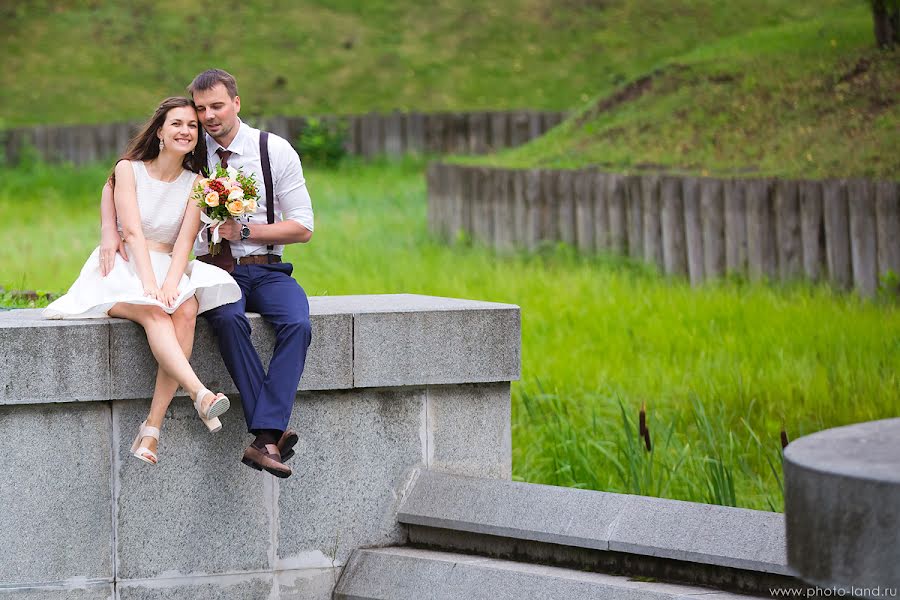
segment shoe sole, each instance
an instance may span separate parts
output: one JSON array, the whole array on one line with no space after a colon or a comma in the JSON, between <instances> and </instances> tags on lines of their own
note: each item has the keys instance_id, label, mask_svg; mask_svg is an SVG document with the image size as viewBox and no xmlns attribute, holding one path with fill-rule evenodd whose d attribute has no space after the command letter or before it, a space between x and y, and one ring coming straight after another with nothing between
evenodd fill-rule
<instances>
[{"instance_id":1,"label":"shoe sole","mask_svg":"<svg viewBox=\"0 0 900 600\"><path fill-rule=\"evenodd\" d=\"M227 397L223 397L212 404L209 409L206 418L208 420L214 419L220 416L229 410L230 406L230 401Z\"/></svg>"},{"instance_id":2,"label":"shoe sole","mask_svg":"<svg viewBox=\"0 0 900 600\"><path fill-rule=\"evenodd\" d=\"M295 434L295 435L289 437L288 440L293 440L286 444L284 451L282 453L282 463L286 462L289 459L294 456L295 452L294 452L293 448L299 440L299 436Z\"/></svg>"},{"instance_id":3,"label":"shoe sole","mask_svg":"<svg viewBox=\"0 0 900 600\"><path fill-rule=\"evenodd\" d=\"M293 473L285 473L280 471L274 470L269 469L262 466L247 458L242 458L241 462L246 465L258 471L264 470L274 476L281 478L288 478Z\"/></svg>"}]
</instances>

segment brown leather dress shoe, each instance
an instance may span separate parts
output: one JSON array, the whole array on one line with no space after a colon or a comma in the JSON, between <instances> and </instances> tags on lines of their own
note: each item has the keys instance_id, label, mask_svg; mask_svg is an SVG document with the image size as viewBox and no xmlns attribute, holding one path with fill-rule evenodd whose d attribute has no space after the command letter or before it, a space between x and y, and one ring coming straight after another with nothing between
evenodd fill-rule
<instances>
[{"instance_id":1,"label":"brown leather dress shoe","mask_svg":"<svg viewBox=\"0 0 900 600\"><path fill-rule=\"evenodd\" d=\"M262 449L257 448L252 445L246 448L242 459L242 463L257 470L264 470L277 477L282 478L287 478L292 474L292 470L281 462L282 460L278 448L275 444L268 444Z\"/></svg>"},{"instance_id":2,"label":"brown leather dress shoe","mask_svg":"<svg viewBox=\"0 0 900 600\"><path fill-rule=\"evenodd\" d=\"M299 440L299 437L296 431L289 428L282 435L277 443L281 458L281 462L284 463L292 457L295 453L293 448Z\"/></svg>"}]
</instances>

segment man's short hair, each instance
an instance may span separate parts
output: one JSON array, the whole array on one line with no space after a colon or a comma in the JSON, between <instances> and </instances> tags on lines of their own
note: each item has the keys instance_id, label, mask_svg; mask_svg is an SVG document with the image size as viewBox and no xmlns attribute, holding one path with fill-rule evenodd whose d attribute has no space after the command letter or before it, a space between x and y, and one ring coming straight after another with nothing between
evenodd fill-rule
<instances>
[{"instance_id":1,"label":"man's short hair","mask_svg":"<svg viewBox=\"0 0 900 600\"><path fill-rule=\"evenodd\" d=\"M233 100L238 94L237 86L235 78L226 71L219 69L209 69L197 75L190 84L187 89L192 97L196 92L209 90L219 84L223 84L229 95Z\"/></svg>"}]
</instances>

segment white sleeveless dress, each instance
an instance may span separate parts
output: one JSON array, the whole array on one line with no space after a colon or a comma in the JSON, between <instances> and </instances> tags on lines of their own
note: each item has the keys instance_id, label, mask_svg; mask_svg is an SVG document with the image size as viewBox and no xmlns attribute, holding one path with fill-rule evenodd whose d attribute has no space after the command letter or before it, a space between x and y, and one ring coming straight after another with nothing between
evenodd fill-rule
<instances>
[{"instance_id":1,"label":"white sleeveless dress","mask_svg":"<svg viewBox=\"0 0 900 600\"><path fill-rule=\"evenodd\" d=\"M189 262L178 286L179 296L172 307L145 296L143 285L136 271L132 249L126 244L129 262L116 253L114 266L105 278L101 275L99 265L99 246L94 250L82 269L80 274L67 293L50 304L43 312L43 317L51 319L79 319L108 317L107 311L116 303L123 303L158 306L171 315L183 302L194 296L198 298L200 312L237 301L241 296L241 290L230 275L220 268L194 260ZM150 242L172 245L177 239L196 174L186 170L173 182L163 182L150 177L143 162L131 161L136 183L136 195L144 237ZM149 250L150 260L158 285L162 286L172 260L168 253Z\"/></svg>"}]
</instances>

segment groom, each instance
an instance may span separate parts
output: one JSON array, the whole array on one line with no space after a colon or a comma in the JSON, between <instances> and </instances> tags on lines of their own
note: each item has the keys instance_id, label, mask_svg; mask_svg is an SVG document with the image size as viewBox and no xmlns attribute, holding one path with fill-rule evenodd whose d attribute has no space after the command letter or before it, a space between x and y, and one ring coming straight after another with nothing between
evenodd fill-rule
<instances>
[{"instance_id":1,"label":"groom","mask_svg":"<svg viewBox=\"0 0 900 600\"><path fill-rule=\"evenodd\" d=\"M212 168L217 162L253 174L260 187L260 201L248 224L229 219L218 231L229 242L234 261L232 275L243 291L242 300L203 313L216 333L224 361L241 395L248 430L257 437L245 451L242 462L256 469L263 469L279 477L291 476L291 469L283 463L282 456L297 442L297 436L287 428L311 336L308 301L304 291L291 276L294 267L281 258L285 244L309 242L313 229L313 212L299 157L285 139L269 134L267 144L260 146L260 131L245 124L238 118L240 103L235 79L223 70L211 69L197 75L188 88L197 107L198 116L207 134L208 163ZM260 313L273 327L277 336L268 374L250 340L250 325L244 310ZM273 199L267 196L263 164L269 158ZM207 253L207 243L197 243L193 252L201 261ZM273 222L267 222L267 209L270 203L274 208Z\"/></svg>"},{"instance_id":2,"label":"groom","mask_svg":"<svg viewBox=\"0 0 900 600\"><path fill-rule=\"evenodd\" d=\"M305 292L291 276L292 264L282 262L282 253L286 244L309 242L313 229L313 212L299 157L287 141L272 134L260 146L260 131L245 124L238 117L241 105L235 79L223 70L211 69L197 75L188 88L197 107L199 119L205 129L209 167L220 164L254 174L261 193L256 212L246 224L230 219L220 226L219 233L224 240L222 253L214 258L208 256L207 242L198 242L193 249L197 258L229 270L243 292L241 300L203 313L216 334L223 359L240 393L248 430L257 437L245 450L242 463L283 478L293 473L283 461L291 456L298 437L288 424L311 337L308 301ZM273 326L276 336L274 351L267 374L251 341L247 310L258 313ZM267 186L264 165L270 163L270 180ZM272 190L274 198L269 198L266 186ZM105 223L108 211L103 210Z\"/></svg>"}]
</instances>

